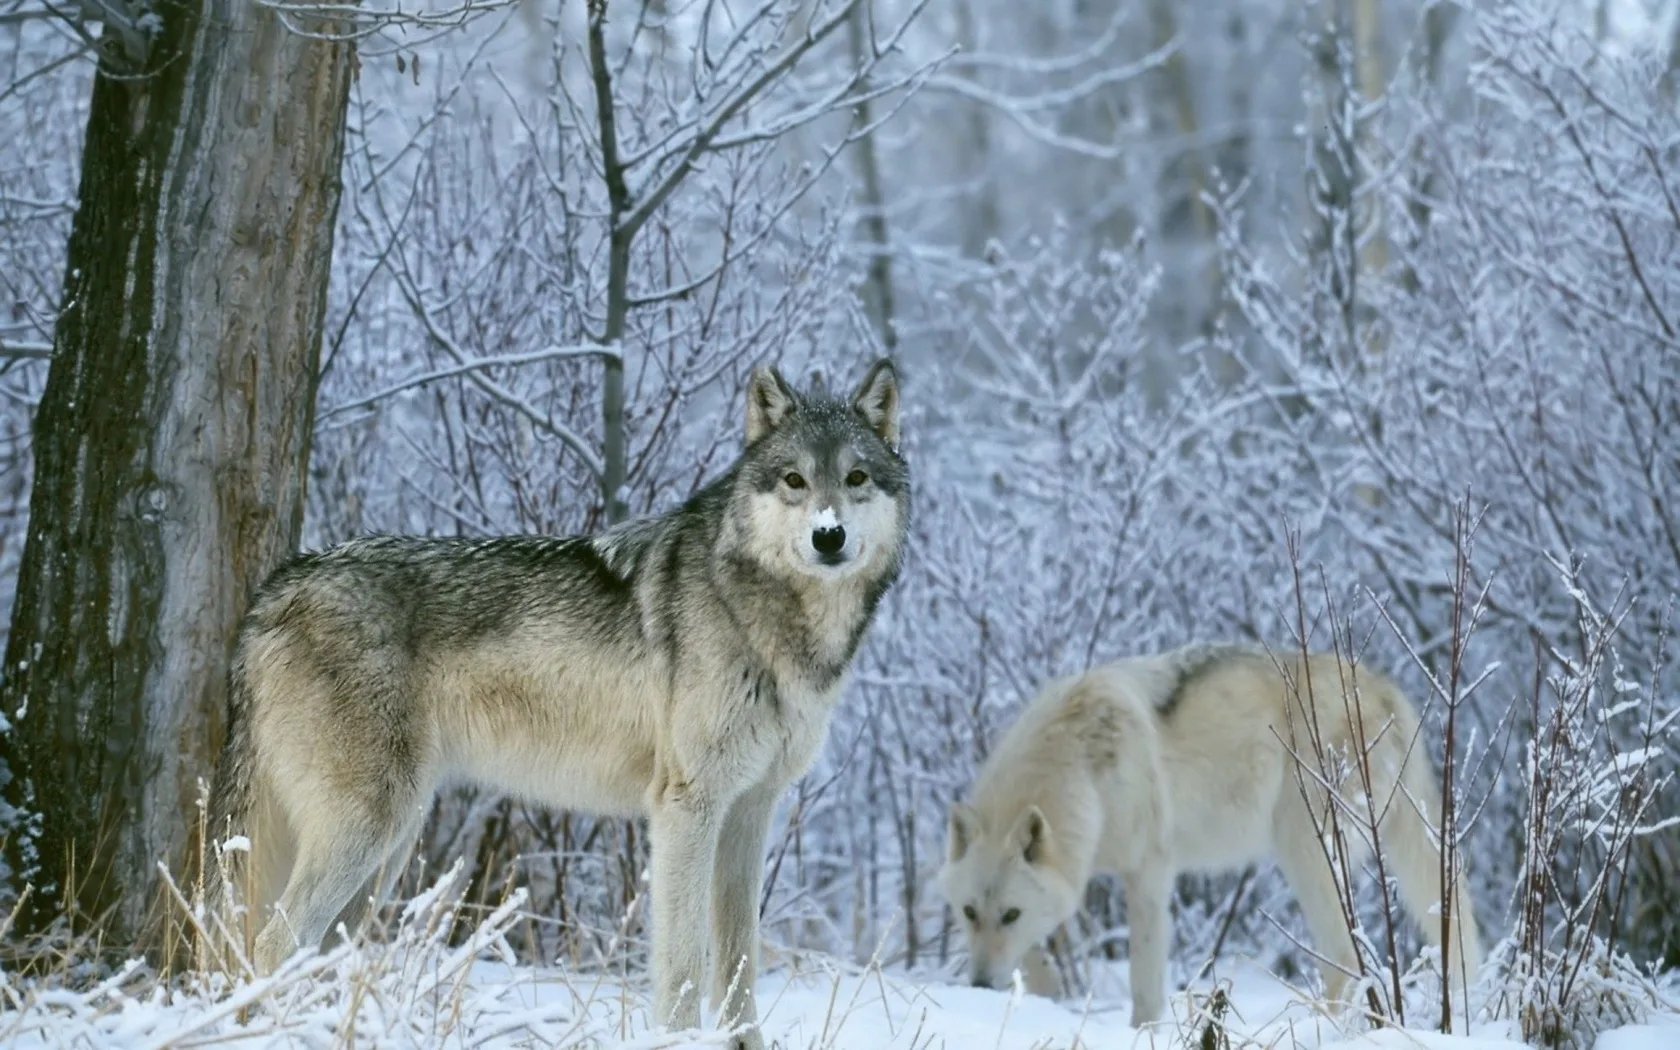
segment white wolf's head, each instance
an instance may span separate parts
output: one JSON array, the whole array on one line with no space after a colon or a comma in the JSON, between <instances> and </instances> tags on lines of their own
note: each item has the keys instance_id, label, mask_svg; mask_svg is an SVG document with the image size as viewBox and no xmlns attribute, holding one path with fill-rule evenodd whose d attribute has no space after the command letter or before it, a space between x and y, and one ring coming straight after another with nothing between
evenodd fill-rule
<instances>
[{"instance_id":1,"label":"white wolf's head","mask_svg":"<svg viewBox=\"0 0 1680 1050\"><path fill-rule=\"evenodd\" d=\"M950 814L947 860L938 878L941 891L958 915L968 939L971 983L979 987L1004 987L1029 951L1040 944L1077 909L1081 887L1074 886L1054 862L1056 846L1049 823L1037 806L1028 807L1006 829L989 828L976 809L957 803Z\"/></svg>"},{"instance_id":2,"label":"white wolf's head","mask_svg":"<svg viewBox=\"0 0 1680 1050\"><path fill-rule=\"evenodd\" d=\"M894 574L908 521L908 469L897 449L899 433L899 393L896 373L889 361L877 361L850 400L798 394L773 367L754 371L748 390L747 449L741 464L738 523L742 544L754 559L772 571L833 581L862 573L875 577Z\"/></svg>"}]
</instances>

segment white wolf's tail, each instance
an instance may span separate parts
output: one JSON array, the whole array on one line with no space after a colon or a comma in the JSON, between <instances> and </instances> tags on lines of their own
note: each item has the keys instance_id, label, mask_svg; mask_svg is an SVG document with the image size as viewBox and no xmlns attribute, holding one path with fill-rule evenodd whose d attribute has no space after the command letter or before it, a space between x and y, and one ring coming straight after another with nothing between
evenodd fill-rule
<instances>
[{"instance_id":1,"label":"white wolf's tail","mask_svg":"<svg viewBox=\"0 0 1680 1050\"><path fill-rule=\"evenodd\" d=\"M1442 820L1442 803L1432 766L1423 753L1417 717L1404 697L1395 692L1391 705L1396 721L1388 730L1388 742L1403 759L1400 793L1393 799L1380 828L1386 860L1396 878L1402 900L1433 946L1442 947L1442 901L1451 901L1448 936L1453 943L1449 973L1454 988L1474 982L1482 960L1481 938L1471 902L1468 873L1462 852L1454 851L1457 871L1445 873L1451 887L1450 896L1443 892Z\"/></svg>"}]
</instances>

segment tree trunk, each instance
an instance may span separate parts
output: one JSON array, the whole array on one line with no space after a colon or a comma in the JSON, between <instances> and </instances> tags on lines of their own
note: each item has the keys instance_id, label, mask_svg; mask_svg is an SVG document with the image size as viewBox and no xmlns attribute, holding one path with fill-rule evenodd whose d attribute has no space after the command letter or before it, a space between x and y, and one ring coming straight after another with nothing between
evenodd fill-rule
<instances>
[{"instance_id":1,"label":"tree trunk","mask_svg":"<svg viewBox=\"0 0 1680 1050\"><path fill-rule=\"evenodd\" d=\"M627 473L623 346L629 309L628 279L633 243L638 230L627 221L633 205L626 179L626 167L619 158L611 68L607 58L605 40L606 0L591 0L588 7L590 60L599 125L603 175L609 194L609 262L605 321L599 341L617 351L605 357L603 377L603 453L600 485L606 522L615 525L629 516L626 494Z\"/></svg>"},{"instance_id":2,"label":"tree trunk","mask_svg":"<svg viewBox=\"0 0 1680 1050\"><path fill-rule=\"evenodd\" d=\"M256 585L296 545L301 521L322 324L326 301L353 47L294 35L269 10L247 0L158 0L150 7L162 21L140 68L109 50L95 81L54 355L34 430L35 482L0 695L12 732L0 736L0 772L7 803L26 814L7 838L5 859L14 888L33 886L33 904L19 917L24 932L42 929L60 915L101 923L105 941L126 952L148 931L162 897L156 862L180 869L197 813L198 778L208 776L223 727L226 662L239 617Z\"/></svg>"},{"instance_id":3,"label":"tree trunk","mask_svg":"<svg viewBox=\"0 0 1680 1050\"><path fill-rule=\"evenodd\" d=\"M894 302L891 245L888 233L880 165L875 137L873 107L866 96L854 107L854 126L866 131L856 144L861 200L863 239L868 246L869 256L862 299L885 352L890 355L896 351L898 343ZM853 65L865 69L869 61L870 31L868 6L861 4L853 8L848 19L849 46ZM860 86L867 97L868 80Z\"/></svg>"},{"instance_id":4,"label":"tree trunk","mask_svg":"<svg viewBox=\"0 0 1680 1050\"><path fill-rule=\"evenodd\" d=\"M986 256L988 245L1002 233L1003 222L998 178L975 178L966 199L971 207L962 213L962 251L964 259L979 260ZM960 108L966 134L967 161L973 171L989 171L996 162L991 129L992 114L984 103L963 98L955 103ZM974 9L977 0L963 0L953 6L957 45L967 52L978 51L980 46L977 14ZM980 79L980 70L965 75L977 83Z\"/></svg>"},{"instance_id":5,"label":"tree trunk","mask_svg":"<svg viewBox=\"0 0 1680 1050\"><path fill-rule=\"evenodd\" d=\"M1381 11L1377 0L1354 0L1352 17L1354 34L1353 53L1356 81L1362 110L1367 110L1381 99L1386 89L1386 72L1380 43ZM1358 265L1366 275L1379 276L1388 268L1389 243L1381 193L1368 192L1359 224L1365 231ZM1376 134L1376 118L1368 116L1359 126L1358 146L1365 146ZM1356 162L1363 166L1363 160L1356 156ZM1372 351L1380 351L1381 347L1371 346Z\"/></svg>"}]
</instances>

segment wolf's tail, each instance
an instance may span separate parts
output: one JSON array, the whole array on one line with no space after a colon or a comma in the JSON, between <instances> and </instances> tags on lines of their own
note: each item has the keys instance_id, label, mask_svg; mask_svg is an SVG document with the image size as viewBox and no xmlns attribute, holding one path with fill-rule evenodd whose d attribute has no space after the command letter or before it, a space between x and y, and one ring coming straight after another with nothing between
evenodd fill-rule
<instances>
[{"instance_id":1,"label":"wolf's tail","mask_svg":"<svg viewBox=\"0 0 1680 1050\"><path fill-rule=\"evenodd\" d=\"M244 639L242 635L230 666L225 740L212 783L206 837L202 852L211 877L207 881L214 912L221 921L210 926L212 943L204 946L210 957L206 962L237 973L249 955L256 915L265 902L265 887L256 885L263 875L261 864L254 863L253 837L261 841L261 834L253 826L259 800L258 770L252 733L253 696Z\"/></svg>"},{"instance_id":2,"label":"wolf's tail","mask_svg":"<svg viewBox=\"0 0 1680 1050\"><path fill-rule=\"evenodd\" d=\"M1392 801L1382 825L1382 842L1405 906L1421 926L1429 942L1439 948L1443 940L1442 902L1450 901L1447 936L1453 944L1449 974L1455 988L1474 981L1482 960L1482 942L1471 902L1468 873L1461 850L1455 853L1457 871L1444 873L1447 886L1443 887L1442 800L1431 764L1423 753L1416 713L1396 690L1389 705L1396 718L1387 736L1403 764L1400 777L1401 791Z\"/></svg>"}]
</instances>

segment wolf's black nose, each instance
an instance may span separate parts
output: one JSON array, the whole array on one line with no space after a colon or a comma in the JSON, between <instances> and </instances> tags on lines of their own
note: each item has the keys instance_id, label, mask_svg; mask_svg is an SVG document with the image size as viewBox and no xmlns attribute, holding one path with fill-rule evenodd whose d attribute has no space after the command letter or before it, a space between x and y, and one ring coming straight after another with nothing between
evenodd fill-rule
<instances>
[{"instance_id":1,"label":"wolf's black nose","mask_svg":"<svg viewBox=\"0 0 1680 1050\"><path fill-rule=\"evenodd\" d=\"M844 546L846 537L844 528L840 526L815 529L812 533L812 546L819 553L826 556L832 556L838 554Z\"/></svg>"}]
</instances>

